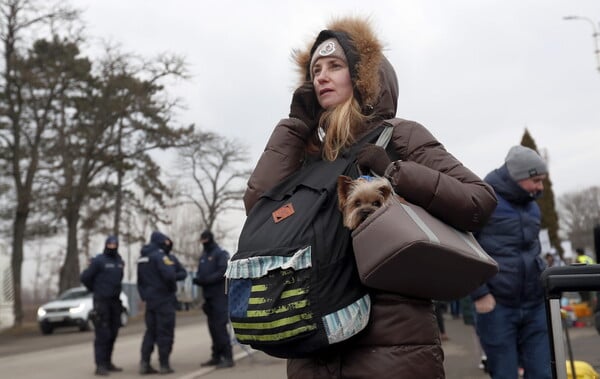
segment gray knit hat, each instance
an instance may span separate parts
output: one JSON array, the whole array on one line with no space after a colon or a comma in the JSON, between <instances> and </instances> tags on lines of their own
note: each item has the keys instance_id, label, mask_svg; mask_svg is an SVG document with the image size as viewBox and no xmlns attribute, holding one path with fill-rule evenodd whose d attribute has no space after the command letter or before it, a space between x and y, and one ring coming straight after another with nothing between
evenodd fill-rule
<instances>
[{"instance_id":1,"label":"gray knit hat","mask_svg":"<svg viewBox=\"0 0 600 379\"><path fill-rule=\"evenodd\" d=\"M548 172L546 164L543 159L539 156L537 152L527 147L520 145L516 145L510 149L506 157L505 161L509 174L513 180L518 181L540 175L547 174Z\"/></svg>"}]
</instances>

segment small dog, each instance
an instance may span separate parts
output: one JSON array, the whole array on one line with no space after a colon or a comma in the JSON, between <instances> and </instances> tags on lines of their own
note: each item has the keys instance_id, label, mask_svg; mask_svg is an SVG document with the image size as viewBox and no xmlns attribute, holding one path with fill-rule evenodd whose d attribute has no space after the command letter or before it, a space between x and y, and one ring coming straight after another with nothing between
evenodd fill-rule
<instances>
[{"instance_id":1,"label":"small dog","mask_svg":"<svg viewBox=\"0 0 600 379\"><path fill-rule=\"evenodd\" d=\"M340 175L338 178L338 184L337 189L338 193L339 207L343 215L343 225L352 230L353 230L369 216L394 196L394 192L390 183L387 179L379 177L360 177L354 180L348 176Z\"/></svg>"}]
</instances>

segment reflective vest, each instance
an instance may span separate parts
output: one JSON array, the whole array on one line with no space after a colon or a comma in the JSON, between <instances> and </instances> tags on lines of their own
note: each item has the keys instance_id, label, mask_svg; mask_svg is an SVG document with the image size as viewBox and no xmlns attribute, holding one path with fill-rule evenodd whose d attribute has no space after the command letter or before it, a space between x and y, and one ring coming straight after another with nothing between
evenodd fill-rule
<instances>
[{"instance_id":1,"label":"reflective vest","mask_svg":"<svg viewBox=\"0 0 600 379\"><path fill-rule=\"evenodd\" d=\"M577 259L577 263L590 264L595 264L595 261L590 257L586 255L578 255Z\"/></svg>"}]
</instances>

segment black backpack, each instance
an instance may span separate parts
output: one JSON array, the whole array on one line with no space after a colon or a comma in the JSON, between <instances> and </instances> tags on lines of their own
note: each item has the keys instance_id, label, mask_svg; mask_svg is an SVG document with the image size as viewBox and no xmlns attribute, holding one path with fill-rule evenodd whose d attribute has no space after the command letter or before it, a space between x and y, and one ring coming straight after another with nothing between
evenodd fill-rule
<instances>
[{"instance_id":1,"label":"black backpack","mask_svg":"<svg viewBox=\"0 0 600 379\"><path fill-rule=\"evenodd\" d=\"M382 130L380 125L334 161L317 160L308 164L262 196L249 213L239 239L238 250L231 258L227 271L230 319L238 341L273 356L283 358L300 358L312 355L324 348L347 339L361 331L368 323L371 302L367 290L361 283L357 271L352 248L351 231L343 226L341 213L338 208L337 179L339 175L358 176L355 160L359 149L367 142L373 142Z\"/></svg>"}]
</instances>

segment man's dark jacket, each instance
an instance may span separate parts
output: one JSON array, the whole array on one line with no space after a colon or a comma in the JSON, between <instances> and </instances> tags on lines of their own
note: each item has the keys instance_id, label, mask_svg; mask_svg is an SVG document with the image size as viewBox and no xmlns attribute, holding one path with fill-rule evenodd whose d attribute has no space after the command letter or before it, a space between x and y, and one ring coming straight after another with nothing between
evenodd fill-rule
<instances>
[{"instance_id":1,"label":"man's dark jacket","mask_svg":"<svg viewBox=\"0 0 600 379\"><path fill-rule=\"evenodd\" d=\"M80 276L80 280L89 291L94 293L94 298L98 300L111 299L118 299L122 288L121 283L124 272L124 262L118 253L110 254L106 253L102 253L93 258L88 268L83 271Z\"/></svg>"},{"instance_id":2,"label":"man's dark jacket","mask_svg":"<svg viewBox=\"0 0 600 379\"><path fill-rule=\"evenodd\" d=\"M146 302L146 308L151 309L167 304L174 307L176 304L177 281L187 278L187 273L175 256L172 254L166 254L162 247L168 237L159 232L152 232L150 243L144 246L141 251L141 255L137 263L137 277L138 291L142 300Z\"/></svg>"},{"instance_id":3,"label":"man's dark jacket","mask_svg":"<svg viewBox=\"0 0 600 379\"><path fill-rule=\"evenodd\" d=\"M539 278L546 265L540 254L541 249L539 239L541 216L540 210L534 198L511 178L505 165L485 176L485 181L493 187L498 200L498 205L486 225L475 235L478 241L485 251L496 260L499 266L499 273L471 294L472 299L475 300L489 293L493 295L497 303L510 307L518 307L538 304L544 300L544 292Z\"/></svg>"},{"instance_id":4,"label":"man's dark jacket","mask_svg":"<svg viewBox=\"0 0 600 379\"><path fill-rule=\"evenodd\" d=\"M217 296L225 296L225 279L224 275L226 270L229 257L229 253L221 248L218 244L211 242L205 246L203 253L200 257L197 272L193 282L197 285L202 286L204 298L209 298Z\"/></svg>"}]
</instances>

